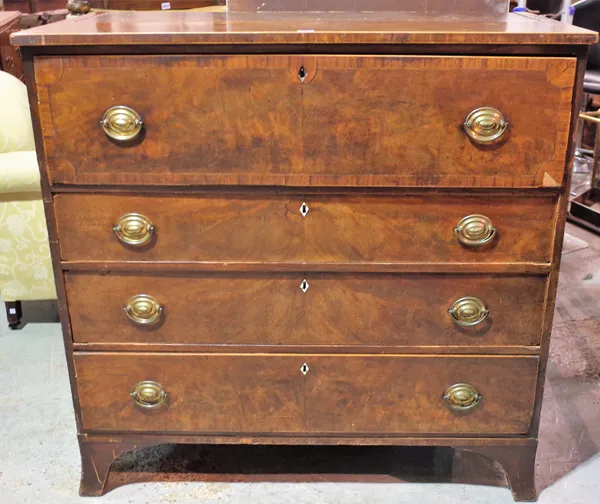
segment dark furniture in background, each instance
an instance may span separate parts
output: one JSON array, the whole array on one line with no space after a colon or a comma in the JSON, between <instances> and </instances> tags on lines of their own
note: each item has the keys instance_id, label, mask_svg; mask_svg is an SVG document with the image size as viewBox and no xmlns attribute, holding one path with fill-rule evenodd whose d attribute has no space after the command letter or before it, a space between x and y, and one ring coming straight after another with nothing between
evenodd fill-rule
<instances>
[{"instance_id":1,"label":"dark furniture in background","mask_svg":"<svg viewBox=\"0 0 600 504\"><path fill-rule=\"evenodd\" d=\"M527 8L533 11L539 11L541 15L545 14L556 13L560 12L563 4L563 0L527 0ZM516 0L511 3L517 3Z\"/></svg>"},{"instance_id":2,"label":"dark furniture in background","mask_svg":"<svg viewBox=\"0 0 600 504\"><path fill-rule=\"evenodd\" d=\"M12 33L20 29L20 19L21 15L19 12L5 11L0 11L0 70L11 74L18 78L22 78L23 74L23 69L19 52L17 48L11 45L9 38Z\"/></svg>"},{"instance_id":3,"label":"dark furniture in background","mask_svg":"<svg viewBox=\"0 0 600 504\"><path fill-rule=\"evenodd\" d=\"M43 11L47 11L65 9L66 5L66 0L4 0L5 10L10 10L19 11L23 13L34 13Z\"/></svg>"},{"instance_id":4,"label":"dark furniture in background","mask_svg":"<svg viewBox=\"0 0 600 504\"><path fill-rule=\"evenodd\" d=\"M588 0L588 2L577 7L573 21L574 25L584 28L596 31L600 31L600 0ZM593 72L586 72L586 77L585 82L586 92L592 92L596 93L600 92L600 44L597 43L591 46L589 51L587 68Z\"/></svg>"},{"instance_id":5,"label":"dark furniture in background","mask_svg":"<svg viewBox=\"0 0 600 504\"><path fill-rule=\"evenodd\" d=\"M600 234L600 137L599 133L600 117L600 111L583 110L581 116L586 123L595 125L595 143L593 151L593 158L591 188L582 194L576 196L571 203L569 216L571 220L595 232ZM584 80L583 88L587 99L587 94L600 94L600 44L594 44L590 49ZM576 8L574 20L574 25L595 30L600 30L600 0L590 0Z\"/></svg>"},{"instance_id":6,"label":"dark furniture in background","mask_svg":"<svg viewBox=\"0 0 600 504\"><path fill-rule=\"evenodd\" d=\"M86 4L93 8L102 9L133 10L161 10L162 0L74 0L75 3ZM24 13L34 13L39 12L65 9L69 0L4 0L5 10L11 10L20 11ZM170 0L171 9L186 9L211 6L214 5L224 5L224 0Z\"/></svg>"},{"instance_id":7,"label":"dark furniture in background","mask_svg":"<svg viewBox=\"0 0 600 504\"><path fill-rule=\"evenodd\" d=\"M161 6L164 2L160 0L91 0L91 4L93 8L102 9L127 10L161 10ZM220 5L219 0L169 0L170 8L174 10L206 7Z\"/></svg>"}]
</instances>

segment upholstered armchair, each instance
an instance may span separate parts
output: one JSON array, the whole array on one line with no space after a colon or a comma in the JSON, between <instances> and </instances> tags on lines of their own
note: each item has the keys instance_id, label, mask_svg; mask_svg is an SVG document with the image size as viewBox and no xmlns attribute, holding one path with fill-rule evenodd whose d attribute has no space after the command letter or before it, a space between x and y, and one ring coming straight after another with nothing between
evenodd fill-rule
<instances>
[{"instance_id":1,"label":"upholstered armchair","mask_svg":"<svg viewBox=\"0 0 600 504\"><path fill-rule=\"evenodd\" d=\"M40 186L40 179L36 155L26 87L21 81L9 74L0 71L0 180L0 292L6 305L9 326L14 329L19 326L22 314L21 301L55 299L56 294Z\"/></svg>"}]
</instances>

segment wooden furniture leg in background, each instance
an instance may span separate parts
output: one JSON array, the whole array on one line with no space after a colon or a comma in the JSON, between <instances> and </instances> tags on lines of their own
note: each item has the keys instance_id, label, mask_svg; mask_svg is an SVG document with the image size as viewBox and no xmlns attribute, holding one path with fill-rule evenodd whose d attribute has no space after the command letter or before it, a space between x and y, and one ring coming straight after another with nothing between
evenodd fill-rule
<instances>
[{"instance_id":1,"label":"wooden furniture leg in background","mask_svg":"<svg viewBox=\"0 0 600 504\"><path fill-rule=\"evenodd\" d=\"M5 304L8 323L11 329L17 329L21 323L22 315L22 306L21 301L6 301Z\"/></svg>"}]
</instances>

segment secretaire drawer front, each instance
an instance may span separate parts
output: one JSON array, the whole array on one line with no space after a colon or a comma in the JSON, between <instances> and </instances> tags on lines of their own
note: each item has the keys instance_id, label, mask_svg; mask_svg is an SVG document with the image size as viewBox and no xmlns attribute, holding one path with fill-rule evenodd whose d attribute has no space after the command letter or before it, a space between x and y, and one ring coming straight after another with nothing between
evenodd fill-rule
<instances>
[{"instance_id":1,"label":"secretaire drawer front","mask_svg":"<svg viewBox=\"0 0 600 504\"><path fill-rule=\"evenodd\" d=\"M538 364L538 357L409 357L300 355L148 354L75 354L75 366L84 431L146 431L216 433L250 433L427 434L525 434L528 430L533 408Z\"/></svg>"},{"instance_id":2,"label":"secretaire drawer front","mask_svg":"<svg viewBox=\"0 0 600 504\"><path fill-rule=\"evenodd\" d=\"M525 187L562 184L576 64L575 58L503 57L228 55L38 56L35 63L36 84L40 97L40 116L50 180L54 183L111 184L166 184L323 185Z\"/></svg>"},{"instance_id":3,"label":"secretaire drawer front","mask_svg":"<svg viewBox=\"0 0 600 504\"><path fill-rule=\"evenodd\" d=\"M100 354L75 354L75 366L84 431L145 431L213 433L243 433L434 434L523 434L528 431L533 409L538 363L538 357L449 357L285 355L215 354Z\"/></svg>"},{"instance_id":4,"label":"secretaire drawer front","mask_svg":"<svg viewBox=\"0 0 600 504\"><path fill-rule=\"evenodd\" d=\"M276 273L120 274L66 273L66 284L74 342L82 343L205 344L209 345L312 346L346 345L354 347L371 346L480 346L539 345L546 286L546 276L427 275Z\"/></svg>"},{"instance_id":5,"label":"secretaire drawer front","mask_svg":"<svg viewBox=\"0 0 600 504\"><path fill-rule=\"evenodd\" d=\"M219 195L191 196L152 196L93 194L58 194L54 200L62 260L121 261L291 262L378 263L392 262L441 263L546 262L550 261L556 198L552 196L523 196L439 194L393 196L339 195L295 195L263 194L245 195L234 193Z\"/></svg>"}]
</instances>

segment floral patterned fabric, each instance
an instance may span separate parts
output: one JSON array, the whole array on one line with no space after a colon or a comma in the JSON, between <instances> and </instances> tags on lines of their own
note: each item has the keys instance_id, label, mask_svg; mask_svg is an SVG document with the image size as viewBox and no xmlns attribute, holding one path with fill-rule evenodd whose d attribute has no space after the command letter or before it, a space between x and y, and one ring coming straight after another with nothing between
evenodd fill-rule
<instances>
[{"instance_id":1,"label":"floral patterned fabric","mask_svg":"<svg viewBox=\"0 0 600 504\"><path fill-rule=\"evenodd\" d=\"M0 201L0 290L4 301L54 299L56 295L45 218L41 197L37 199L27 200Z\"/></svg>"},{"instance_id":2,"label":"floral patterned fabric","mask_svg":"<svg viewBox=\"0 0 600 504\"><path fill-rule=\"evenodd\" d=\"M4 301L55 299L56 295L47 231L40 187L39 172L34 145L32 127L25 85L11 75L0 71L0 95L2 99L0 110L0 291Z\"/></svg>"}]
</instances>

